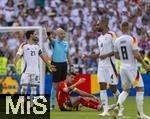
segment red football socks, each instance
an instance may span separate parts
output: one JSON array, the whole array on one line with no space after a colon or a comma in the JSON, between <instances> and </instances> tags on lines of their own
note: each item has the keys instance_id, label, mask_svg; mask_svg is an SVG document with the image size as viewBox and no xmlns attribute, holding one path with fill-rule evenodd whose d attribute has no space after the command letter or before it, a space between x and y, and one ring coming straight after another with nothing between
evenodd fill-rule
<instances>
[{"instance_id":1,"label":"red football socks","mask_svg":"<svg viewBox=\"0 0 150 119\"><path fill-rule=\"evenodd\" d=\"M98 109L99 103L98 102L94 102L94 101L88 99L80 98L79 101L81 104L87 107L95 109Z\"/></svg>"}]
</instances>

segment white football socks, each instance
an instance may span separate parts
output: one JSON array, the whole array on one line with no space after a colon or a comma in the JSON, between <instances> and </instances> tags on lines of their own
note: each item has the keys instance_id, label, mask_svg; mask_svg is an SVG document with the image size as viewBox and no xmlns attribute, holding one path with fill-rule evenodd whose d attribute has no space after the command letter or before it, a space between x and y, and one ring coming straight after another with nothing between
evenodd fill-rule
<instances>
[{"instance_id":1,"label":"white football socks","mask_svg":"<svg viewBox=\"0 0 150 119\"><path fill-rule=\"evenodd\" d=\"M31 90L30 99L30 104L32 108L33 106L33 102L35 97L37 93L36 89L38 88L35 86L31 86Z\"/></svg>"},{"instance_id":2,"label":"white football socks","mask_svg":"<svg viewBox=\"0 0 150 119\"><path fill-rule=\"evenodd\" d=\"M23 85L22 84L21 90L21 94L24 95L27 93L27 86Z\"/></svg>"},{"instance_id":3,"label":"white football socks","mask_svg":"<svg viewBox=\"0 0 150 119\"><path fill-rule=\"evenodd\" d=\"M106 90L101 90L100 93L100 98L102 102L104 110L104 112L108 110L108 98Z\"/></svg>"},{"instance_id":4,"label":"white football socks","mask_svg":"<svg viewBox=\"0 0 150 119\"><path fill-rule=\"evenodd\" d=\"M119 96L117 104L122 105L123 105L123 104L126 99L128 95L129 94L125 91L122 91L122 92Z\"/></svg>"},{"instance_id":5,"label":"white football socks","mask_svg":"<svg viewBox=\"0 0 150 119\"><path fill-rule=\"evenodd\" d=\"M31 86L31 95L36 95L37 91L36 90L36 86Z\"/></svg>"},{"instance_id":6,"label":"white football socks","mask_svg":"<svg viewBox=\"0 0 150 119\"><path fill-rule=\"evenodd\" d=\"M137 108L140 115L141 115L145 114L143 112L143 104L144 96L144 92L137 92L136 94L136 98Z\"/></svg>"}]
</instances>

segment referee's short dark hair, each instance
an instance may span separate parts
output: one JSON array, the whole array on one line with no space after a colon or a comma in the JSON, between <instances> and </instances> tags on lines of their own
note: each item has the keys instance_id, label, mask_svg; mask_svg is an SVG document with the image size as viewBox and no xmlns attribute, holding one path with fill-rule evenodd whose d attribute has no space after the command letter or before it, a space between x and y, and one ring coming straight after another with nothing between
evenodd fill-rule
<instances>
[{"instance_id":1,"label":"referee's short dark hair","mask_svg":"<svg viewBox=\"0 0 150 119\"><path fill-rule=\"evenodd\" d=\"M26 33L26 38L29 39L31 34L34 34L35 30L28 30Z\"/></svg>"}]
</instances>

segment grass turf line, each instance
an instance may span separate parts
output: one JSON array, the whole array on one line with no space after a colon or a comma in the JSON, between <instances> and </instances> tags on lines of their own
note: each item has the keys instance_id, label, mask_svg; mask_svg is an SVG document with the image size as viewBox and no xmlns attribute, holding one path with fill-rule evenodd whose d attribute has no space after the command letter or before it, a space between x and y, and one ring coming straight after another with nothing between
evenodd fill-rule
<instances>
[{"instance_id":1,"label":"grass turf line","mask_svg":"<svg viewBox=\"0 0 150 119\"><path fill-rule=\"evenodd\" d=\"M99 112L95 110L84 107L81 108L81 111L75 112L60 112L58 108L57 106L55 110L51 111L50 115L50 119L114 119L111 117L101 117L97 115L101 112ZM137 113L136 104L136 100L135 98L137 97L133 96L135 97L128 97L124 104L125 109L124 112L124 117L122 118L117 118L120 119L137 119ZM149 115L150 117L150 96L148 97L144 97L144 110L145 114ZM109 100L110 103L108 104L111 104L116 101L115 100L113 97L110 97Z\"/></svg>"}]
</instances>

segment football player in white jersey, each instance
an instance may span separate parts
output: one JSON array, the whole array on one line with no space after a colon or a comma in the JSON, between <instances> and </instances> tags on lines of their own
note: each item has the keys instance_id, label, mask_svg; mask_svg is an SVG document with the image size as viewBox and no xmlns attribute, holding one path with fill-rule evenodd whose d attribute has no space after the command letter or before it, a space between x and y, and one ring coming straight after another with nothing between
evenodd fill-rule
<instances>
[{"instance_id":1,"label":"football player in white jersey","mask_svg":"<svg viewBox=\"0 0 150 119\"><path fill-rule=\"evenodd\" d=\"M99 58L98 69L97 75L98 77L98 82L100 86L100 98L102 102L104 111L104 112L98 115L103 116L109 116L109 114L108 110L109 108L108 104L107 87L108 83L110 88L114 95L114 96L118 97L120 93L118 89L117 90L118 79L118 75L115 64L116 64L115 58L114 55L114 42L116 38L116 37L115 33L109 31L108 24L109 23L105 20L101 20L101 21L97 23L97 30L102 34L98 37L98 41L99 53L92 55L85 55L81 58ZM122 113L123 109L124 108L120 109L119 116L120 116L124 115Z\"/></svg>"},{"instance_id":2,"label":"football player in white jersey","mask_svg":"<svg viewBox=\"0 0 150 119\"><path fill-rule=\"evenodd\" d=\"M137 61L140 62L147 71L150 71L150 66L147 65L143 60L138 50L137 44L137 40L136 38L131 36L130 33L130 28L128 23L127 22L123 22L121 25L121 29L123 33L123 35L118 38L117 39L115 42L114 53L115 51L115 57L121 60L121 64L120 73L123 87L123 91L122 92L119 96L116 108L115 109L116 113L117 111L123 103L127 97L131 87L134 86L132 87L136 88L136 99L138 114L138 118L145 119L150 119L147 115L144 114L143 109L144 88L143 80L139 71L138 70Z\"/></svg>"},{"instance_id":3,"label":"football player in white jersey","mask_svg":"<svg viewBox=\"0 0 150 119\"><path fill-rule=\"evenodd\" d=\"M51 65L48 60L46 60L45 56L42 52L42 51L37 43L37 33L33 30L31 30L26 32L27 43L22 43L19 48L15 59L15 66L18 59L22 57L22 67L21 84L21 94L26 94L27 92L27 87L29 83L31 86L31 95L36 95L36 89L38 84L39 86L39 55L41 58L52 71L56 71L55 66Z\"/></svg>"}]
</instances>

